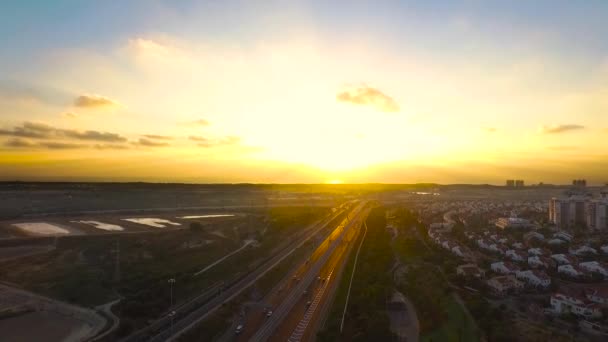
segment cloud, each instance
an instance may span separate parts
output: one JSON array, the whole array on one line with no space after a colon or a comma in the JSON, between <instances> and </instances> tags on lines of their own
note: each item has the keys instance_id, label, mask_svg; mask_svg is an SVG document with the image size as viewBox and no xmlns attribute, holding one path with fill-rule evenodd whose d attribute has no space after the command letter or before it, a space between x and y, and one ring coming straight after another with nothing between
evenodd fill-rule
<instances>
[{"instance_id":1,"label":"cloud","mask_svg":"<svg viewBox=\"0 0 608 342\"><path fill-rule=\"evenodd\" d=\"M87 145L59 142L41 142L37 144L38 146L43 147L50 149L76 149L83 148L87 147Z\"/></svg>"},{"instance_id":2,"label":"cloud","mask_svg":"<svg viewBox=\"0 0 608 342\"><path fill-rule=\"evenodd\" d=\"M84 148L89 147L86 145L70 143L63 142L49 141L40 142L36 143L26 139L20 138L14 138L8 140L3 144L5 147L16 148L29 148L34 149L38 148L53 149L57 150L62 149L73 149Z\"/></svg>"},{"instance_id":3,"label":"cloud","mask_svg":"<svg viewBox=\"0 0 608 342\"><path fill-rule=\"evenodd\" d=\"M189 136L190 140L197 142L199 147L203 147L207 148L220 146L233 145L239 143L241 139L235 136L229 136L217 139L212 139L200 136Z\"/></svg>"},{"instance_id":4,"label":"cloud","mask_svg":"<svg viewBox=\"0 0 608 342\"><path fill-rule=\"evenodd\" d=\"M576 124L566 124L562 125L542 126L539 131L540 133L545 134L553 134L564 133L572 131L581 130L585 128L584 126Z\"/></svg>"},{"instance_id":5,"label":"cloud","mask_svg":"<svg viewBox=\"0 0 608 342\"><path fill-rule=\"evenodd\" d=\"M14 138L6 141L3 145L7 147L18 148L36 147L36 144L28 140L20 138Z\"/></svg>"},{"instance_id":6,"label":"cloud","mask_svg":"<svg viewBox=\"0 0 608 342\"><path fill-rule=\"evenodd\" d=\"M188 139L193 141L202 142L210 141L210 139L204 137L198 136L189 136Z\"/></svg>"},{"instance_id":7,"label":"cloud","mask_svg":"<svg viewBox=\"0 0 608 342\"><path fill-rule=\"evenodd\" d=\"M52 127L44 124L28 122L24 122L21 126L17 126L10 130L4 129L0 129L0 135L9 136L30 138L43 139L50 138L53 136L55 129Z\"/></svg>"},{"instance_id":8,"label":"cloud","mask_svg":"<svg viewBox=\"0 0 608 342\"><path fill-rule=\"evenodd\" d=\"M65 112L67 113L63 113L62 116L68 118L77 118L78 116L78 114L71 112Z\"/></svg>"},{"instance_id":9,"label":"cloud","mask_svg":"<svg viewBox=\"0 0 608 342\"><path fill-rule=\"evenodd\" d=\"M394 99L378 90L374 88L366 86L362 86L356 88L347 90L337 94L336 99L340 102L346 102L359 105L371 106L381 111L388 112L397 112L400 110L399 106Z\"/></svg>"},{"instance_id":10,"label":"cloud","mask_svg":"<svg viewBox=\"0 0 608 342\"><path fill-rule=\"evenodd\" d=\"M89 108L109 106L116 106L117 103L105 97L97 95L79 95L74 101L74 106L79 107L85 108Z\"/></svg>"},{"instance_id":11,"label":"cloud","mask_svg":"<svg viewBox=\"0 0 608 342\"><path fill-rule=\"evenodd\" d=\"M173 137L169 136L157 135L149 134L142 135L142 136L149 139L160 140L173 140Z\"/></svg>"},{"instance_id":12,"label":"cloud","mask_svg":"<svg viewBox=\"0 0 608 342\"><path fill-rule=\"evenodd\" d=\"M95 149L104 150L124 150L129 149L129 146L117 144L97 144L93 146Z\"/></svg>"},{"instance_id":13,"label":"cloud","mask_svg":"<svg viewBox=\"0 0 608 342\"><path fill-rule=\"evenodd\" d=\"M188 126L198 126L203 127L211 125L211 124L208 120L204 119L198 119L198 120L183 122L179 123L179 125Z\"/></svg>"},{"instance_id":14,"label":"cloud","mask_svg":"<svg viewBox=\"0 0 608 342\"><path fill-rule=\"evenodd\" d=\"M24 122L21 126L17 126L11 129L0 129L0 135L36 139L45 139L66 138L80 140L85 140L105 142L126 142L127 139L115 133L95 131L94 130L80 131L68 129L64 129L56 128L52 126L40 123L30 122Z\"/></svg>"},{"instance_id":15,"label":"cloud","mask_svg":"<svg viewBox=\"0 0 608 342\"><path fill-rule=\"evenodd\" d=\"M105 142L126 142L127 140L126 138L119 135L115 133L103 132L89 130L82 132L74 130L60 130L58 131L67 137L76 139L81 140L89 140Z\"/></svg>"},{"instance_id":16,"label":"cloud","mask_svg":"<svg viewBox=\"0 0 608 342\"><path fill-rule=\"evenodd\" d=\"M149 139L141 138L136 142L133 143L136 145L148 147L165 147L170 145L169 143L163 142L154 141Z\"/></svg>"}]
</instances>

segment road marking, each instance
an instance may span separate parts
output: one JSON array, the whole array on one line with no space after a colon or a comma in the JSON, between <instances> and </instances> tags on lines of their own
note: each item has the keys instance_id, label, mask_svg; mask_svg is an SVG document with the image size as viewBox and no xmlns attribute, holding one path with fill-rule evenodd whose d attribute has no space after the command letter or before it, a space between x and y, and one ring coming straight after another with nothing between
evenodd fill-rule
<instances>
[{"instance_id":1,"label":"road marking","mask_svg":"<svg viewBox=\"0 0 608 342\"><path fill-rule=\"evenodd\" d=\"M335 269L335 265L328 275L325 281L322 286L317 293L313 301L307 310L304 316L300 321L291 336L288 340L290 342L299 342L302 338L311 319L325 291L333 273Z\"/></svg>"}]
</instances>

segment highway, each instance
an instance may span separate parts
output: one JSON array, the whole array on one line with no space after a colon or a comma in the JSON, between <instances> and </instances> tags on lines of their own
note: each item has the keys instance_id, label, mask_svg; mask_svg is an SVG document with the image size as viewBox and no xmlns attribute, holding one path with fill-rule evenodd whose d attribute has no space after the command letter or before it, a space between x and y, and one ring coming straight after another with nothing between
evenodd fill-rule
<instances>
[{"instance_id":1,"label":"highway","mask_svg":"<svg viewBox=\"0 0 608 342\"><path fill-rule=\"evenodd\" d=\"M285 341L290 338L296 327L306 315L308 311L312 312L303 330L303 334L313 318L317 317L314 309L325 299L325 289L330 287L336 277L333 276L337 266L344 262L346 247L358 230L356 227L361 223L360 216L367 203L360 203L352 213L349 220L337 228L333 232L319 248L315 253L321 253L302 268L304 274L290 288L286 289L281 302L275 309L273 313L251 337L250 341L259 341L276 340ZM325 283L318 280L319 276L327 279ZM308 300L312 303L306 308ZM317 302L313 307L313 301Z\"/></svg>"},{"instance_id":2,"label":"highway","mask_svg":"<svg viewBox=\"0 0 608 342\"><path fill-rule=\"evenodd\" d=\"M331 306L336 289L341 279L341 274L359 233L361 230L361 220L368 215L364 213L357 218L353 223L353 228L345 232L344 240L340 245L331 255L328 261L321 271L319 276L326 281L318 281L314 282L309 290L310 296L304 296L300 306L298 305L284 318L282 323L269 340L272 341L288 341L293 342L314 340L321 323L323 322ZM312 303L307 307L307 302Z\"/></svg>"},{"instance_id":3,"label":"highway","mask_svg":"<svg viewBox=\"0 0 608 342\"><path fill-rule=\"evenodd\" d=\"M267 320L266 314L262 309L269 308L272 310L280 305L291 291L297 286L300 280L304 277L311 267L328 249L331 245L331 241L335 241L339 236L343 229L349 223L345 217L337 227L320 239L321 243L315 246L311 254L301 261L300 265L294 268L286 274L284 278L258 303L247 306L247 313L242 317L237 317L233 325L218 341L248 341L252 336ZM241 334L235 334L235 327L240 324L244 325L244 329ZM322 237L317 234L317 239ZM355 217L351 213L350 217Z\"/></svg>"},{"instance_id":4,"label":"highway","mask_svg":"<svg viewBox=\"0 0 608 342\"><path fill-rule=\"evenodd\" d=\"M158 320L154 325L158 327L162 326L162 329L155 329L152 335L152 331L137 332L122 341L172 341L179 337L198 324L215 311L224 303L233 299L271 270L291 254L342 214L344 210L337 210L325 218L303 230L303 233L287 242L284 247L277 254L270 258L253 271L230 283L215 296L207 300L197 308L188 312L178 312L174 317L173 329L170 329L170 321L168 317L164 317Z\"/></svg>"}]
</instances>

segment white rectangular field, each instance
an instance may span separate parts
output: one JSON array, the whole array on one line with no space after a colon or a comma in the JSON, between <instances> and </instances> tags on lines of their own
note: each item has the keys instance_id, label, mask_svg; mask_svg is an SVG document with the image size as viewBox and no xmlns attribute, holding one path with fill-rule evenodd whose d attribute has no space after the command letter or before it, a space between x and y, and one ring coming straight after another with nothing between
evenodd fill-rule
<instances>
[{"instance_id":1,"label":"white rectangular field","mask_svg":"<svg viewBox=\"0 0 608 342\"><path fill-rule=\"evenodd\" d=\"M71 221L75 223L80 223L92 226L95 228L108 231L123 231L124 229L123 227L118 225L105 223L97 221L89 221L83 220L85 221Z\"/></svg>"},{"instance_id":2,"label":"white rectangular field","mask_svg":"<svg viewBox=\"0 0 608 342\"><path fill-rule=\"evenodd\" d=\"M70 230L63 228L59 226L44 222L31 222L27 223L17 223L12 225L18 228L22 231L29 234L49 236L56 235L67 235L71 233Z\"/></svg>"},{"instance_id":3,"label":"white rectangular field","mask_svg":"<svg viewBox=\"0 0 608 342\"><path fill-rule=\"evenodd\" d=\"M176 218L183 219L193 219L208 218L227 217L233 217L236 215L232 214L211 214L207 215L200 215L186 216L178 217Z\"/></svg>"},{"instance_id":4,"label":"white rectangular field","mask_svg":"<svg viewBox=\"0 0 608 342\"><path fill-rule=\"evenodd\" d=\"M174 222L173 222L169 220L157 218L130 218L128 219L124 219L122 220L140 224L149 226L157 228L165 228L169 226L169 225L174 226L179 226L182 224Z\"/></svg>"}]
</instances>

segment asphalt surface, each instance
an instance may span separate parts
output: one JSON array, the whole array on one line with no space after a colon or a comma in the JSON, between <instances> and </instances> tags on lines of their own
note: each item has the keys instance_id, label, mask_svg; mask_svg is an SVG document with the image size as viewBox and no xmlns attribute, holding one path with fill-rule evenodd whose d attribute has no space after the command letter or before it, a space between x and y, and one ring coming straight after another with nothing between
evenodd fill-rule
<instances>
[{"instance_id":1,"label":"asphalt surface","mask_svg":"<svg viewBox=\"0 0 608 342\"><path fill-rule=\"evenodd\" d=\"M337 227L320 240L319 244L315 245L311 253L299 266L292 269L257 305L248 305L246 314L242 317L238 316L231 327L218 341L248 341L266 322L274 313L268 318L264 309L275 310L297 286L301 280L319 258L323 256L330 246L332 241L336 240L340 234L347 221L343 220ZM241 323L245 329L239 334L235 334L235 328Z\"/></svg>"},{"instance_id":2,"label":"asphalt surface","mask_svg":"<svg viewBox=\"0 0 608 342\"><path fill-rule=\"evenodd\" d=\"M282 328L283 322L287 319L287 324L292 323L299 322L303 316L301 310L307 311L307 300L311 301L309 308L311 308L314 297L306 300L305 296L309 295L314 296L324 289L324 285L315 284L319 275L327 269L328 265L333 265L331 258L335 255L336 250L343 249L343 242L348 232L352 231L354 226L359 222L358 217L366 203L360 203L352 213L348 222L345 226L336 228L335 233L339 235L333 239L331 237L327 239L327 248L317 260L311 263L310 267L305 274L289 292L281 303L274 312L256 332L250 339L252 341L266 341L272 338L274 340L275 336L282 341L287 340L293 331L288 328L283 328L289 333L285 333L287 338L281 340L284 336L279 337L275 335L276 331L280 333L284 330L276 330ZM304 303L304 308L302 309L302 303ZM330 273L332 269L330 266Z\"/></svg>"}]
</instances>

